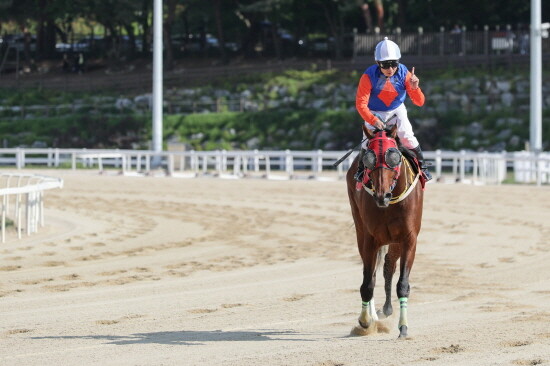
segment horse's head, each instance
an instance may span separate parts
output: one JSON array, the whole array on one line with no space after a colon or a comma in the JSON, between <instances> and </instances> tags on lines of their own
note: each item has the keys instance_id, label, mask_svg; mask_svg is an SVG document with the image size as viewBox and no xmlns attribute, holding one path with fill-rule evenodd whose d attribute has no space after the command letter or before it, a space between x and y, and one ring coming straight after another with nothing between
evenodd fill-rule
<instances>
[{"instance_id":1,"label":"horse's head","mask_svg":"<svg viewBox=\"0 0 550 366\"><path fill-rule=\"evenodd\" d=\"M372 183L374 193L373 196L378 207L388 207L395 186L400 173L401 161L402 155L398 148L397 137L397 126L393 126L392 128L372 131L364 128L366 134L369 139L367 150L363 157L363 162L366 168L366 173L369 179Z\"/></svg>"}]
</instances>

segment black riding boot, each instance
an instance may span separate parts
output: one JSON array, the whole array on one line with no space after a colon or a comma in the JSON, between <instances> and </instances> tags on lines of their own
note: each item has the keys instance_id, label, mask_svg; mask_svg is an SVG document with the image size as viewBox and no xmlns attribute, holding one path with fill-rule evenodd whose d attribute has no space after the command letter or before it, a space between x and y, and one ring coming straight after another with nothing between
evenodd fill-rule
<instances>
[{"instance_id":1,"label":"black riding boot","mask_svg":"<svg viewBox=\"0 0 550 366\"><path fill-rule=\"evenodd\" d=\"M432 178L424 159L423 154L419 145L415 148L411 150L415 153L417 159L420 165L420 167L427 181L431 180Z\"/></svg>"},{"instance_id":2,"label":"black riding boot","mask_svg":"<svg viewBox=\"0 0 550 366\"><path fill-rule=\"evenodd\" d=\"M362 147L359 154L359 158L357 171L354 176L355 180L358 182L362 182L365 168L363 162L363 158L365 150Z\"/></svg>"}]
</instances>

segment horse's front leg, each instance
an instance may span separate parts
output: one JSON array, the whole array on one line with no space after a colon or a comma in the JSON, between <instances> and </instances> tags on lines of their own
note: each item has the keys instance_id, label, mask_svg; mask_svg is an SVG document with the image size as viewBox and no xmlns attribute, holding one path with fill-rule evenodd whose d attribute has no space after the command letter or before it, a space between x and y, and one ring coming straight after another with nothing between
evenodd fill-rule
<instances>
[{"instance_id":1,"label":"horse's front leg","mask_svg":"<svg viewBox=\"0 0 550 366\"><path fill-rule=\"evenodd\" d=\"M398 325L400 333L399 338L406 338L408 329L407 312L408 300L410 292L409 275L412 268L415 256L416 246L416 236L402 246L400 265L400 276L397 285L397 293L400 304L400 314L399 325Z\"/></svg>"},{"instance_id":2,"label":"horse's front leg","mask_svg":"<svg viewBox=\"0 0 550 366\"><path fill-rule=\"evenodd\" d=\"M360 290L362 301L362 309L359 318L360 327L367 328L371 327L376 320L378 320L375 309L373 296L376 279L376 270L377 251L378 249L375 245L373 237L369 235L366 238L361 249L361 255L363 262L363 281Z\"/></svg>"},{"instance_id":3,"label":"horse's front leg","mask_svg":"<svg viewBox=\"0 0 550 366\"><path fill-rule=\"evenodd\" d=\"M378 316L385 317L389 317L393 312L393 308L391 302L392 279L396 269L396 264L397 260L400 256L399 247L395 245L390 245L384 261L383 273L385 281L385 285L384 286L386 298L382 311L382 313Z\"/></svg>"}]
</instances>

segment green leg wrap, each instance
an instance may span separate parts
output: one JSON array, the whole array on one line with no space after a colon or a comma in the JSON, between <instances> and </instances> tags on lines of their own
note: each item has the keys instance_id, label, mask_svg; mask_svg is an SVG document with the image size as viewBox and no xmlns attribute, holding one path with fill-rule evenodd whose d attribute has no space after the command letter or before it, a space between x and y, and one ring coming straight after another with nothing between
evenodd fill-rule
<instances>
[{"instance_id":1,"label":"green leg wrap","mask_svg":"<svg viewBox=\"0 0 550 366\"><path fill-rule=\"evenodd\" d=\"M400 318L398 327L404 326L402 325L408 326L407 317L407 310L408 298L404 297L400 298L399 297L400 305Z\"/></svg>"}]
</instances>

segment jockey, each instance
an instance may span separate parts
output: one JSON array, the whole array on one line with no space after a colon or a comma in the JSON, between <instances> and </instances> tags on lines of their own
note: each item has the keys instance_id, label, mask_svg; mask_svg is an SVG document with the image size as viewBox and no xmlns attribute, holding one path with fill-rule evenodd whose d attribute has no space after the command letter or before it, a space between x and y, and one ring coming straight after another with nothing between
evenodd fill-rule
<instances>
[{"instance_id":1,"label":"jockey","mask_svg":"<svg viewBox=\"0 0 550 366\"><path fill-rule=\"evenodd\" d=\"M410 73L406 66L400 63L401 53L397 44L385 37L383 41L378 43L374 52L376 64L366 69L359 82L356 97L356 108L363 119L366 127L371 130L386 128L382 120L389 120L388 124L397 124L397 133L402 144L414 153L427 180L432 179L425 162L419 143L414 135L404 102L407 93L416 106L423 106L426 98L419 86L419 79L414 73L414 66ZM355 175L355 179L360 182L363 180L364 167L362 157L369 141L365 141L362 146L357 173ZM396 118L390 119L395 114Z\"/></svg>"}]
</instances>

